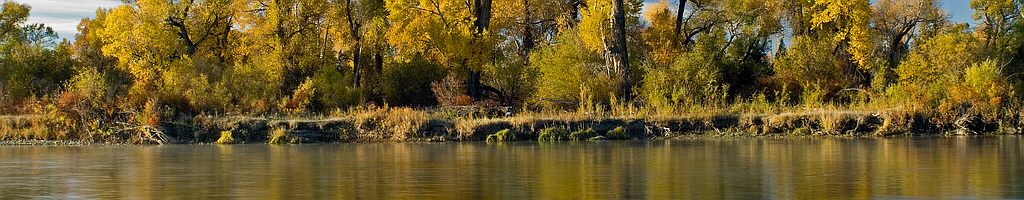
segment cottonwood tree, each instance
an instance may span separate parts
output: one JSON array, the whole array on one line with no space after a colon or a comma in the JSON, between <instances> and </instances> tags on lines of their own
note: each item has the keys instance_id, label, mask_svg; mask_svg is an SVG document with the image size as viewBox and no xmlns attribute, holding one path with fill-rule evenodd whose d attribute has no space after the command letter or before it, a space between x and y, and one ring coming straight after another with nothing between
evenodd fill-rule
<instances>
[{"instance_id":1,"label":"cottonwood tree","mask_svg":"<svg viewBox=\"0 0 1024 200\"><path fill-rule=\"evenodd\" d=\"M933 0L881 0L871 7L875 13L872 19L873 27L883 40L878 42L880 48L879 52L890 68L898 65L903 56L909 48L910 43L916 34L925 27L931 26L931 24L944 23L948 15L939 8L940 2Z\"/></svg>"},{"instance_id":2,"label":"cottonwood tree","mask_svg":"<svg viewBox=\"0 0 1024 200\"><path fill-rule=\"evenodd\" d=\"M609 68L609 75L619 80L617 94L627 100L632 97L633 76L630 68L628 47L627 28L639 23L639 8L643 6L641 1L632 0L628 1L616 0L591 0L586 2L587 8L582 11L580 23L577 28L583 43L590 49L605 54Z\"/></svg>"},{"instance_id":3,"label":"cottonwood tree","mask_svg":"<svg viewBox=\"0 0 1024 200\"><path fill-rule=\"evenodd\" d=\"M797 84L819 91L824 95L815 98L823 100L834 100L834 96L840 91L847 88L862 88L868 85L870 78L870 71L875 64L875 54L874 49L876 41L872 36L874 31L870 26L872 11L867 0L846 1L832 0L793 0L784 2L783 6L788 8L786 12L787 19L791 27L794 37L792 46L786 50L787 54L776 58L781 60L774 63L777 78L786 79L793 84ZM808 51L826 51L814 53L819 56L808 56Z\"/></svg>"},{"instance_id":4,"label":"cottonwood tree","mask_svg":"<svg viewBox=\"0 0 1024 200\"><path fill-rule=\"evenodd\" d=\"M1024 31L1024 23L1022 23L1022 5L1024 5L1024 1L1014 0L973 0L969 3L974 11L974 19L980 22L976 28L975 33L979 35L983 41L986 55L997 63L1000 73L1014 84L1014 88L1017 99L1024 99L1024 64Z\"/></svg>"},{"instance_id":5,"label":"cottonwood tree","mask_svg":"<svg viewBox=\"0 0 1024 200\"><path fill-rule=\"evenodd\" d=\"M382 52L386 43L386 38L382 37L387 27L387 12L384 0L336 0L331 2L331 11L328 17L329 25L329 33L333 35L335 39L333 45L334 50L338 51L339 65L348 63L341 60L351 61L353 78L352 86L356 88L361 87L363 75L369 66L379 73L383 65ZM373 55L369 57L364 55Z\"/></svg>"},{"instance_id":6,"label":"cottonwood tree","mask_svg":"<svg viewBox=\"0 0 1024 200\"><path fill-rule=\"evenodd\" d=\"M270 90L263 89L256 94L242 94L253 98L270 100L285 95L291 95L306 79L325 66L335 66L336 59L328 39L328 33L324 28L328 23L328 16L331 4L325 0L256 0L252 1L235 1L238 10L236 18L239 34L234 53L241 63L236 69L238 76L232 84L242 88L255 87L238 91L249 92L253 89L266 88L275 88ZM264 85L244 85L251 79L267 79Z\"/></svg>"},{"instance_id":7,"label":"cottonwood tree","mask_svg":"<svg viewBox=\"0 0 1024 200\"><path fill-rule=\"evenodd\" d=\"M128 72L134 77L133 86L129 93L135 103L140 103L154 97L183 98L193 105L204 107L210 104L217 95L211 95L214 86L222 77L227 67L233 63L231 36L233 19L235 15L232 2L227 0L197 1L178 1L140 0L126 3L111 10L102 21L102 25L97 24L101 41L95 41L89 46L100 46L105 56L116 58L119 68Z\"/></svg>"},{"instance_id":8,"label":"cottonwood tree","mask_svg":"<svg viewBox=\"0 0 1024 200\"><path fill-rule=\"evenodd\" d=\"M387 35L389 44L393 46L400 56L408 56L416 54L421 54L429 60L453 70L466 73L465 79L466 93L475 100L480 100L482 96L481 90L497 91L491 87L480 84L480 75L485 65L492 62L495 37L489 27L492 14L491 0L476 0L471 3L457 0L388 0L385 5L390 12L388 18L392 25Z\"/></svg>"}]
</instances>

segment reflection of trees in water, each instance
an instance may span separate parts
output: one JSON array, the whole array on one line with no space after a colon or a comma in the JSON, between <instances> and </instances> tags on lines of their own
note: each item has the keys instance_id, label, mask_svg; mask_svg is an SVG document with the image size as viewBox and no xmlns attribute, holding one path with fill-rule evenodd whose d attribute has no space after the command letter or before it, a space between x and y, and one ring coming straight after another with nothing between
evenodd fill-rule
<instances>
[{"instance_id":1,"label":"reflection of trees in water","mask_svg":"<svg viewBox=\"0 0 1024 200\"><path fill-rule=\"evenodd\" d=\"M898 197L1021 197L1024 193L1024 169L1017 166L1024 163L1022 139L1013 137L997 138L795 139L705 139L678 141L650 141L547 143L521 142L490 144L478 143L340 144L281 146L268 145L50 148L0 148L0 157L37 161L24 169L0 171L0 177L22 177L21 185L0 184L0 190L8 194L38 194L107 198L156 198L177 196L258 198L265 199L325 198L330 199L515 199L545 197L580 199L715 199L808 199Z\"/></svg>"}]
</instances>

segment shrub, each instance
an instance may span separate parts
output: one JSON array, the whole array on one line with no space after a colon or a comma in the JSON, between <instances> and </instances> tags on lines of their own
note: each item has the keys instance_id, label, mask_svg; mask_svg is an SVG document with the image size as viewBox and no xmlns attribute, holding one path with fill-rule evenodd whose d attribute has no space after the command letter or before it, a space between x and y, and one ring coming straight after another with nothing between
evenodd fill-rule
<instances>
[{"instance_id":1,"label":"shrub","mask_svg":"<svg viewBox=\"0 0 1024 200\"><path fill-rule=\"evenodd\" d=\"M107 85L106 80L97 70L93 69L83 69L78 72L71 80L69 90L72 91L76 91L81 94L87 99L92 100L99 100L103 99L106 92L105 90Z\"/></svg>"},{"instance_id":2,"label":"shrub","mask_svg":"<svg viewBox=\"0 0 1024 200\"><path fill-rule=\"evenodd\" d=\"M325 108L339 108L343 109L350 106L358 105L362 96L362 89L352 88L350 83L352 78L347 74L343 74L331 67L324 67L312 77L313 86L317 92L315 94L316 98L314 99L321 101Z\"/></svg>"},{"instance_id":3,"label":"shrub","mask_svg":"<svg viewBox=\"0 0 1024 200\"><path fill-rule=\"evenodd\" d=\"M237 66L228 69L222 81L225 85L230 96L241 106L241 110L247 110L250 112L265 112L270 111L278 104L270 103L280 97L279 88L281 84L281 73L280 64L267 58L255 59L251 62L244 62Z\"/></svg>"},{"instance_id":4,"label":"shrub","mask_svg":"<svg viewBox=\"0 0 1024 200\"><path fill-rule=\"evenodd\" d=\"M218 144L229 144L234 143L234 140L231 131L222 131L220 134L220 138L215 142Z\"/></svg>"},{"instance_id":5,"label":"shrub","mask_svg":"<svg viewBox=\"0 0 1024 200\"><path fill-rule=\"evenodd\" d=\"M445 71L440 66L433 64L419 56L415 56L410 61L402 63L392 63L383 69L381 80L381 89L386 102L390 105L405 106L420 106L437 105L437 100L431 88L431 83L441 80L445 76Z\"/></svg>"},{"instance_id":6,"label":"shrub","mask_svg":"<svg viewBox=\"0 0 1024 200\"><path fill-rule=\"evenodd\" d=\"M823 85L827 82L844 80L850 77L843 77L842 64L838 56L833 54L837 43L829 39L820 39L808 36L797 36L792 39L793 44L785 50L786 54L777 58L774 67L777 76L786 76L801 84Z\"/></svg>"},{"instance_id":7,"label":"shrub","mask_svg":"<svg viewBox=\"0 0 1024 200\"><path fill-rule=\"evenodd\" d=\"M493 142L498 142L511 141L515 140L515 132L508 129L504 129L496 133L488 135L486 141L490 143Z\"/></svg>"},{"instance_id":8,"label":"shrub","mask_svg":"<svg viewBox=\"0 0 1024 200\"><path fill-rule=\"evenodd\" d=\"M541 130L538 139L538 141L561 141L568 140L570 135L569 131L563 128L557 127L552 127L550 128L546 128Z\"/></svg>"},{"instance_id":9,"label":"shrub","mask_svg":"<svg viewBox=\"0 0 1024 200\"><path fill-rule=\"evenodd\" d=\"M588 128L584 130L578 130L573 132L569 135L569 139L575 141L582 141L587 140L593 137L597 136L597 134L593 129L589 128Z\"/></svg>"},{"instance_id":10,"label":"shrub","mask_svg":"<svg viewBox=\"0 0 1024 200\"><path fill-rule=\"evenodd\" d=\"M501 103L507 105L516 104L516 106L534 96L537 90L538 83L539 71L536 67L530 66L520 61L504 61L496 64L495 66L487 68L485 76L487 77L486 84L490 85L503 93L505 99L500 99Z\"/></svg>"},{"instance_id":11,"label":"shrub","mask_svg":"<svg viewBox=\"0 0 1024 200\"><path fill-rule=\"evenodd\" d=\"M465 95L466 89L463 78L456 73L450 73L441 80L431 83L431 89L434 93L439 105L448 107L453 106L464 106L471 105L474 101L471 96Z\"/></svg>"},{"instance_id":12,"label":"shrub","mask_svg":"<svg viewBox=\"0 0 1024 200\"><path fill-rule=\"evenodd\" d=\"M671 65L665 68L656 67L649 70L642 86L642 94L648 102L648 105L659 110L671 112L680 106L686 108L701 106L723 104L728 86L720 82L721 78L720 69L713 57L699 52L690 52L681 56Z\"/></svg>"},{"instance_id":13,"label":"shrub","mask_svg":"<svg viewBox=\"0 0 1024 200\"><path fill-rule=\"evenodd\" d=\"M268 144L290 144L299 143L300 139L297 137L291 136L289 132L286 128L279 127L272 130L271 134L269 136Z\"/></svg>"},{"instance_id":14,"label":"shrub","mask_svg":"<svg viewBox=\"0 0 1024 200\"><path fill-rule=\"evenodd\" d=\"M566 31L558 35L557 43L552 46L530 53L530 63L538 68L541 75L537 95L541 98L545 98L565 101L576 102L576 104L565 104L561 103L550 106L563 109L573 109L588 105L605 104L610 100L609 95L619 90L619 84L621 77L615 75L605 64L605 60L602 55L587 48L576 31Z\"/></svg>"},{"instance_id":15,"label":"shrub","mask_svg":"<svg viewBox=\"0 0 1024 200\"><path fill-rule=\"evenodd\" d=\"M428 123L430 119L430 114L410 108L371 108L353 115L354 128L363 133L376 133L381 137L375 139L398 141L403 141L409 138L417 136L419 129L424 125Z\"/></svg>"},{"instance_id":16,"label":"shrub","mask_svg":"<svg viewBox=\"0 0 1024 200\"><path fill-rule=\"evenodd\" d=\"M161 109L158 98L150 98L145 104L142 111L136 114L136 123L142 125L147 125L155 127L159 126L162 119L163 113L162 114Z\"/></svg>"},{"instance_id":17,"label":"shrub","mask_svg":"<svg viewBox=\"0 0 1024 200\"><path fill-rule=\"evenodd\" d=\"M307 112L310 105L311 101L315 94L315 88L312 79L308 79L296 88L291 98L282 99L282 103L281 107L285 109L291 113L303 113Z\"/></svg>"},{"instance_id":18,"label":"shrub","mask_svg":"<svg viewBox=\"0 0 1024 200\"><path fill-rule=\"evenodd\" d=\"M616 127L616 128L612 130L607 133L607 138L610 139L616 140L623 139L629 139L629 136L624 127Z\"/></svg>"},{"instance_id":19,"label":"shrub","mask_svg":"<svg viewBox=\"0 0 1024 200\"><path fill-rule=\"evenodd\" d=\"M189 79L189 85L184 92L184 96L188 101L190 105L198 111L215 111L224 110L227 106L229 102L228 93L227 89L222 85L224 84L211 83L206 75L199 75Z\"/></svg>"}]
</instances>

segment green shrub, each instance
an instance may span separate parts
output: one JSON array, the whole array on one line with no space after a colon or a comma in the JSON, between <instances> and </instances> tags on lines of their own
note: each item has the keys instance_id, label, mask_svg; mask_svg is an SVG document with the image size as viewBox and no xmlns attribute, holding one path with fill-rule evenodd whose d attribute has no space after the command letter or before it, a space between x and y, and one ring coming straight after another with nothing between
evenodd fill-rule
<instances>
[{"instance_id":1,"label":"green shrub","mask_svg":"<svg viewBox=\"0 0 1024 200\"><path fill-rule=\"evenodd\" d=\"M486 69L485 74L487 78L485 83L503 92L505 96L504 100L517 105L526 101L530 98L534 96L537 91L538 84L538 80L540 73L538 68L533 66L527 65L521 61L513 62L506 61L500 62L493 66Z\"/></svg>"},{"instance_id":2,"label":"green shrub","mask_svg":"<svg viewBox=\"0 0 1024 200\"><path fill-rule=\"evenodd\" d=\"M538 68L540 75L537 93L538 97L574 102L578 104L565 104L561 103L551 104L551 107L563 109L573 109L591 107L597 104L607 104L610 99L610 95L618 91L621 77L610 75L615 73L605 66L605 58L599 53L587 48L577 32L573 30L560 33L557 37L559 42L549 47L530 53L530 63Z\"/></svg>"},{"instance_id":3,"label":"green shrub","mask_svg":"<svg viewBox=\"0 0 1024 200\"><path fill-rule=\"evenodd\" d=\"M383 69L381 80L381 89L386 102L390 105L397 106L414 106L437 105L437 100L431 88L431 83L442 79L445 75L445 70L419 56L415 56L410 61L402 63L392 63Z\"/></svg>"},{"instance_id":4,"label":"green shrub","mask_svg":"<svg viewBox=\"0 0 1024 200\"><path fill-rule=\"evenodd\" d=\"M11 37L4 40L3 45L0 45L0 101L17 100L27 98L31 96L39 97L57 94L67 83L75 73L74 67L75 61L71 59L69 45L56 45L52 44L36 45L29 44L33 41L27 41ZM56 39L56 34L51 31L43 33L35 33L44 38ZM19 31L29 31L28 26L24 30Z\"/></svg>"},{"instance_id":5,"label":"green shrub","mask_svg":"<svg viewBox=\"0 0 1024 200\"><path fill-rule=\"evenodd\" d=\"M563 128L557 127L552 127L550 128L546 128L541 130L538 139L538 141L561 141L568 140L569 138L569 131Z\"/></svg>"},{"instance_id":6,"label":"green shrub","mask_svg":"<svg viewBox=\"0 0 1024 200\"><path fill-rule=\"evenodd\" d=\"M607 133L607 138L610 139L614 140L625 139L629 139L629 136L624 127L616 127L616 128L612 130Z\"/></svg>"},{"instance_id":7,"label":"green shrub","mask_svg":"<svg viewBox=\"0 0 1024 200\"><path fill-rule=\"evenodd\" d=\"M823 39L807 36L797 36L792 39L793 44L784 50L787 53L777 59L774 65L776 76L783 76L803 84L821 85L827 82L845 80L846 78L841 70L841 61L833 53L836 47L836 43L830 39Z\"/></svg>"},{"instance_id":8,"label":"green shrub","mask_svg":"<svg viewBox=\"0 0 1024 200\"><path fill-rule=\"evenodd\" d=\"M362 97L362 90L360 89L351 87L351 75L342 73L332 67L324 67L312 77L313 86L317 92L315 94L316 98L315 99L320 101L325 108L339 108L343 109L351 106L358 105L361 97Z\"/></svg>"},{"instance_id":9,"label":"green shrub","mask_svg":"<svg viewBox=\"0 0 1024 200\"><path fill-rule=\"evenodd\" d=\"M731 65L723 60L723 56L720 52L723 35L713 34L708 37L703 37L697 41L695 48L676 57L670 65L666 66L651 65L645 75L641 92L642 96L646 99L649 106L663 112L673 112L680 107L685 108L720 105L725 103L728 85L724 80L723 73L733 71Z\"/></svg>"},{"instance_id":10,"label":"green shrub","mask_svg":"<svg viewBox=\"0 0 1024 200\"><path fill-rule=\"evenodd\" d=\"M496 133L488 135L486 141L490 143L493 142L498 142L511 141L515 140L515 132L508 129L504 129Z\"/></svg>"},{"instance_id":11,"label":"green shrub","mask_svg":"<svg viewBox=\"0 0 1024 200\"><path fill-rule=\"evenodd\" d=\"M593 137L597 136L597 134L593 129L589 128L588 128L584 130L578 130L574 132L573 132L569 135L569 139L575 141L580 141L587 140Z\"/></svg>"},{"instance_id":12,"label":"green shrub","mask_svg":"<svg viewBox=\"0 0 1024 200\"><path fill-rule=\"evenodd\" d=\"M250 62L244 62L237 66L228 69L224 77L223 81L231 97L237 101L237 105L243 110L250 112L255 112L268 111L268 108L274 105L269 101L278 99L281 95L278 89L281 84L281 71L279 63L265 59L255 59Z\"/></svg>"},{"instance_id":13,"label":"green shrub","mask_svg":"<svg viewBox=\"0 0 1024 200\"><path fill-rule=\"evenodd\" d=\"M95 101L96 100L100 100L104 98L106 85L106 80L96 69L82 69L72 78L68 89L84 95L86 99Z\"/></svg>"}]
</instances>

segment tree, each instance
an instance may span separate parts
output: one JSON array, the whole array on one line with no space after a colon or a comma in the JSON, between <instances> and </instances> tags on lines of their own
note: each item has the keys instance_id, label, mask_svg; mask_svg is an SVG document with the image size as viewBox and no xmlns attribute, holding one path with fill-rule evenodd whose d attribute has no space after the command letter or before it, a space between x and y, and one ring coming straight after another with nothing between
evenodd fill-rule
<instances>
[{"instance_id":1,"label":"tree","mask_svg":"<svg viewBox=\"0 0 1024 200\"><path fill-rule=\"evenodd\" d=\"M291 95L301 83L325 66L335 67L337 60L327 38L329 34L322 28L328 24L330 3L325 0L274 0L270 1L235 1L239 11L236 17L237 26L241 27L234 54L242 63L235 71L240 76L231 83L240 88L246 88L254 85L245 85L250 80L242 77L259 78L266 77L265 84L257 88L276 88L275 91L255 96L245 93L249 90L236 90L251 99L256 98L266 102L279 97Z\"/></svg>"},{"instance_id":2,"label":"tree","mask_svg":"<svg viewBox=\"0 0 1024 200\"><path fill-rule=\"evenodd\" d=\"M134 77L135 82L131 92L140 102L155 95L161 88L164 73L180 63L180 58L185 54L175 29L165 24L164 20L172 7L172 4L166 1L152 0L141 0L133 3L126 4L112 9L104 21L102 32L103 43L102 50L105 55L117 58L119 63L118 67L131 73Z\"/></svg>"},{"instance_id":3,"label":"tree","mask_svg":"<svg viewBox=\"0 0 1024 200\"><path fill-rule=\"evenodd\" d=\"M453 70L466 73L466 94L470 96L475 100L480 100L482 96L481 90L497 91L491 87L480 84L480 73L485 65L492 62L494 43L493 32L488 29L490 22L491 11L490 0L478 0L470 4L464 2L452 0L388 0L386 4L390 13L388 17L392 23L392 28L388 33L388 43L395 47L400 56L405 57L421 53L426 59Z\"/></svg>"},{"instance_id":4,"label":"tree","mask_svg":"<svg viewBox=\"0 0 1024 200\"><path fill-rule=\"evenodd\" d=\"M667 66L672 63L674 59L678 56L682 49L679 39L679 35L682 24L682 15L675 15L676 26L674 30L671 26L671 21L673 21L673 16L668 8L668 2L664 0L649 7L645 15L651 26L643 30L643 36L645 40L650 59L655 64ZM680 0L681 4L685 4L685 0Z\"/></svg>"},{"instance_id":5,"label":"tree","mask_svg":"<svg viewBox=\"0 0 1024 200\"><path fill-rule=\"evenodd\" d=\"M871 9L867 0L846 1L834 0L794 0L786 2L788 20L792 27L794 38L792 47L786 49L787 54L775 59L782 59L774 63L778 78L790 77L791 82L801 84L805 87L815 87L824 90L825 94L819 98L826 100L833 100L833 96L842 89L851 88L861 88L867 86L870 82L870 70L874 69L876 59L874 55L875 40L872 36L874 30L870 27Z\"/></svg>"},{"instance_id":6,"label":"tree","mask_svg":"<svg viewBox=\"0 0 1024 200\"><path fill-rule=\"evenodd\" d=\"M932 0L882 0L872 7L874 11L874 15L872 19L873 27L876 31L883 39L878 43L880 47L879 51L885 60L889 68L895 68L899 63L908 49L911 41L918 31L924 29L919 27L927 27L931 24L945 23L947 16L943 11L939 9L939 2Z\"/></svg>"},{"instance_id":7,"label":"tree","mask_svg":"<svg viewBox=\"0 0 1024 200\"><path fill-rule=\"evenodd\" d=\"M874 79L871 86L877 91L883 91L890 85L896 82L897 77L895 71L911 47L912 42L919 40L926 40L937 33L939 28L947 23L948 15L938 7L940 3L934 0L883 0L872 6L874 13L872 20L874 31L882 38L876 43L876 48L881 64L874 69Z\"/></svg>"},{"instance_id":8,"label":"tree","mask_svg":"<svg viewBox=\"0 0 1024 200\"><path fill-rule=\"evenodd\" d=\"M610 72L618 82L618 95L628 100L632 95L633 75L630 68L627 36L628 32L627 28L636 28L639 23L639 12L638 8L642 6L642 1L598 0L586 1L588 7L581 13L581 21L577 28L583 43L589 49L600 52L606 55L607 60L605 64L610 68Z\"/></svg>"},{"instance_id":9,"label":"tree","mask_svg":"<svg viewBox=\"0 0 1024 200\"><path fill-rule=\"evenodd\" d=\"M97 74L97 77L80 77L83 79L97 79L102 78L102 84L98 84L103 88L93 88L96 90L101 90L103 96L110 97L126 91L124 87L129 85L132 81L131 74L117 67L118 62L117 58L103 54L102 47L110 43L103 39L103 30L105 26L106 17L111 10L109 9L97 9L96 14L92 19L88 18L83 18L77 28L80 32L75 36L75 40L72 50L73 58L77 60L84 69L79 69L80 76ZM85 84L95 84L100 82L93 81Z\"/></svg>"},{"instance_id":10,"label":"tree","mask_svg":"<svg viewBox=\"0 0 1024 200\"><path fill-rule=\"evenodd\" d=\"M51 27L41 24L24 24L29 15L30 6L11 2L4 2L0 17L0 57L0 87L0 103L5 103L9 100L33 97L38 98L53 94L60 90L71 77L75 63L71 58L69 45L66 41L57 43L58 36Z\"/></svg>"},{"instance_id":11,"label":"tree","mask_svg":"<svg viewBox=\"0 0 1024 200\"><path fill-rule=\"evenodd\" d=\"M623 80L621 84L621 89L620 94L628 100L632 95L632 75L629 66L629 55L627 50L626 29L626 21L623 0L614 0L612 8L612 41L608 51L612 54L612 64L617 73Z\"/></svg>"},{"instance_id":12,"label":"tree","mask_svg":"<svg viewBox=\"0 0 1024 200\"><path fill-rule=\"evenodd\" d=\"M1015 21L1020 17L1019 12L1021 12L1019 3L1012 0L972 0L970 3L971 8L975 10L973 18L982 21L978 28L985 41L986 50L999 43L1006 43L1006 41L1001 41L1004 36L1009 36L1017 22ZM1002 53L1002 51L989 52L992 53Z\"/></svg>"},{"instance_id":13,"label":"tree","mask_svg":"<svg viewBox=\"0 0 1024 200\"><path fill-rule=\"evenodd\" d=\"M26 5L13 2L4 2L2 6L2 15L0 15L0 37L6 38L10 35L18 32L22 24L28 19L30 7Z\"/></svg>"},{"instance_id":14,"label":"tree","mask_svg":"<svg viewBox=\"0 0 1024 200\"><path fill-rule=\"evenodd\" d=\"M364 64L365 58L363 52L370 52L374 57L374 62L370 63L377 68L376 72L380 72L379 68L383 65L381 55L385 38L379 36L387 29L385 23L387 12L384 7L385 3L384 0L338 0L331 3L333 4L332 11L329 17L330 28L329 32L335 37L334 48L338 53L338 58L346 58L352 62L353 83L352 86L356 88L361 87L363 72L368 65ZM340 55L350 54L350 56L340 56ZM339 65L345 63L339 60Z\"/></svg>"},{"instance_id":15,"label":"tree","mask_svg":"<svg viewBox=\"0 0 1024 200\"><path fill-rule=\"evenodd\" d=\"M975 32L981 37L984 43L985 54L996 63L1000 70L1000 74L1009 79L1013 83L1016 96L1018 100L1024 98L1024 67L1024 34L1024 24L1021 19L1023 16L1019 13L1024 12L1022 6L1024 2L1017 0L973 0L970 2L971 8L975 10L974 19L980 21Z\"/></svg>"}]
</instances>

